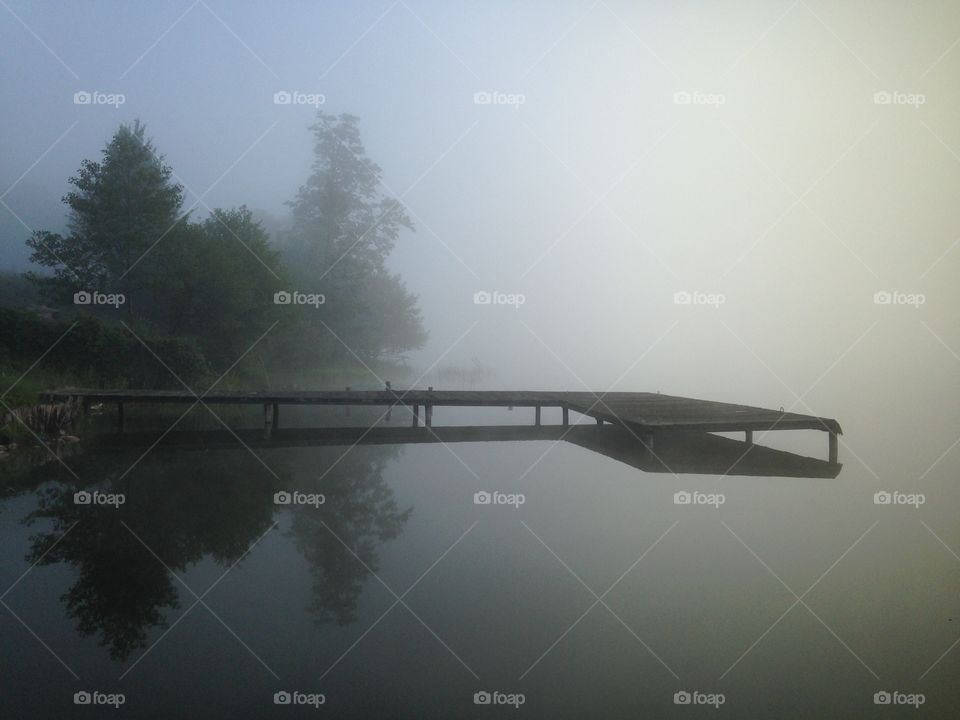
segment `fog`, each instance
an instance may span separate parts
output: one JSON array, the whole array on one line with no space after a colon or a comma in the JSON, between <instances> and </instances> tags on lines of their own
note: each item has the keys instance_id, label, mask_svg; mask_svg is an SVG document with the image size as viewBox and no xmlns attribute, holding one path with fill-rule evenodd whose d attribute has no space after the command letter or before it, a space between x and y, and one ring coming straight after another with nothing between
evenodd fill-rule
<instances>
[{"instance_id":1,"label":"fog","mask_svg":"<svg viewBox=\"0 0 960 720\"><path fill-rule=\"evenodd\" d=\"M956 363L919 319L956 348L953 314L958 175L955 75L960 56L950 51L960 10L946 2L911 8L890 4L741 3L735 8L668 3L375 3L324 5L199 4L176 6L10 4L0 31L6 57L4 136L3 201L31 227L51 225L68 176L103 144L118 123L140 118L188 191L185 204L197 214L242 203L278 216L309 172L312 105L274 105L274 92L322 94L322 110L358 114L369 154L383 167L383 193L403 199L417 227L400 241L391 261L420 298L431 340L414 361L425 368L448 349L451 363L477 359L498 369L501 385L643 388L786 405L815 381L869 329L869 335L813 391L821 406L850 385L849 367L871 356L882 358L874 372L924 351L927 380ZM875 306L872 293L883 289L926 294L920 310ZM4 210L4 256L23 261L25 228ZM674 305L673 293L684 290L725 295L720 308ZM473 305L474 291L523 294L520 308ZM74 105L74 92L123 93L123 105ZM875 105L878 91L923 94L923 105ZM475 105L476 92L502 93L505 104ZM706 104L675 104L681 92L701 93Z\"/></svg>"},{"instance_id":2,"label":"fog","mask_svg":"<svg viewBox=\"0 0 960 720\"><path fill-rule=\"evenodd\" d=\"M891 522L883 547L900 551L895 527L911 527L920 539L890 575L937 595L910 617L955 615L956 567L942 549L959 547L955 524L960 422L960 230L960 5L945 0L917 3L742 0L738 3L481 1L286 2L66 3L1 0L0 5L0 102L0 268L35 272L25 240L36 230L65 231L68 182L85 159L96 159L118 127L139 120L184 189L183 208L200 221L217 209L247 205L278 244L292 223L290 202L312 172L317 112L355 115L367 156L383 170L378 193L399 200L410 217L386 263L417 297L428 341L401 358L408 375L393 382L457 386L443 368L482 368L475 386L490 389L658 392L835 418L842 424L840 481L833 485L764 486L733 480L734 519L769 531L785 521L789 534L771 539L810 583L875 517L868 497L881 488L926 492L930 538L912 517ZM637 504L596 505L585 518L615 516L618 538L655 526L660 512L629 473L570 454L539 467L576 499L582 477L601 472ZM416 487L402 502L451 513L431 482L463 472L458 455L418 448L392 470ZM457 450L488 475L525 479L544 456L513 445L494 458L480 445ZM930 621L922 630L931 641L900 676L913 680L955 637ZM822 432L762 438L765 445L823 455ZM861 616L847 589L832 607L850 624L887 617L878 609ZM437 523L411 530L425 566L443 550L432 546ZM570 521L569 543L597 528L582 517ZM316 479L314 455L295 455L301 476ZM473 504L454 516L452 542L472 519ZM886 681L903 645L887 638ZM533 506L545 526L568 510ZM817 534L815 522L830 526L807 557L804 539ZM898 587L883 585L875 601L899 602ZM942 684L957 660L949 655L933 682ZM446 418L481 418L486 411L450 411ZM642 529L627 507L648 506ZM328 292L322 275L300 292ZM250 322L250 344L264 332ZM852 645L869 645L865 630Z\"/></svg>"}]
</instances>

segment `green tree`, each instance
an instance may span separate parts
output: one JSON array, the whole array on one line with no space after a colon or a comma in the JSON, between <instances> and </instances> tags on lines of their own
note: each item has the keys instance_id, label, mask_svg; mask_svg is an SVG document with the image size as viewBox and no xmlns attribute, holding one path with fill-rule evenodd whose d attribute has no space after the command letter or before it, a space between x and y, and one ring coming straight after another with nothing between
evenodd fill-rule
<instances>
[{"instance_id":1,"label":"green tree","mask_svg":"<svg viewBox=\"0 0 960 720\"><path fill-rule=\"evenodd\" d=\"M101 161L84 160L77 175L68 180L74 189L62 199L69 206L68 229L66 236L46 231L35 232L26 242L32 250L31 261L53 269L53 277L36 278L53 299L65 301L78 289L95 289L104 292L123 292L127 297L127 311L132 318L134 311L131 290L144 280L151 270L148 251L174 229L179 219L183 198L181 186L171 180L172 170L155 151L151 141L145 137L145 126L138 120L132 125L121 125L103 151Z\"/></svg>"},{"instance_id":2,"label":"green tree","mask_svg":"<svg viewBox=\"0 0 960 720\"><path fill-rule=\"evenodd\" d=\"M216 209L204 222L183 224L155 250L157 266L164 269L162 275L154 277L143 292L148 304L152 309L152 319L163 331L193 338L215 368L228 366L239 358L250 345L274 320L283 318L274 302L274 293L287 285L278 254L270 248L268 235L245 205L237 209L225 210Z\"/></svg>"},{"instance_id":3,"label":"green tree","mask_svg":"<svg viewBox=\"0 0 960 720\"><path fill-rule=\"evenodd\" d=\"M352 351L369 361L423 345L427 338L414 297L397 277L388 272L385 263L403 229L413 230L413 224L400 201L380 194L381 168L368 158L361 139L357 117L346 114L331 116L321 112L311 129L314 134L314 158L311 175L290 204L294 221L285 241L285 260L300 291L319 292L326 296L326 304L316 312L299 313L301 332L310 339L299 346L308 349L306 361L316 361L318 354L328 357L349 354L326 330L329 326Z\"/></svg>"}]
</instances>

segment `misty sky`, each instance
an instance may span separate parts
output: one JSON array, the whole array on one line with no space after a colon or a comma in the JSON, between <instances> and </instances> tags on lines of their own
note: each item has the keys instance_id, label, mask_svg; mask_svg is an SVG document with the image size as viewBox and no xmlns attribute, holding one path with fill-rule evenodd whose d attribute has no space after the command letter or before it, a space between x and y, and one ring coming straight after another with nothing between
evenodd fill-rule
<instances>
[{"instance_id":1,"label":"misty sky","mask_svg":"<svg viewBox=\"0 0 960 720\"><path fill-rule=\"evenodd\" d=\"M913 391L916 404L948 404L959 388L929 378L956 376L960 335L956 321L960 186L960 7L951 2L742 2L735 4L679 2L277 2L64 3L5 0L0 10L2 143L0 224L4 265L25 267L24 226L58 229L67 179L85 158L95 158L118 124L140 118L186 188L186 204L201 218L213 207L248 206L280 216L310 169L313 105L275 105L277 91L323 94L325 112L358 114L369 155L383 168L384 193L402 197L418 229L404 236L390 262L420 298L431 342L410 361L424 368L450 349L442 363L484 362L501 372L497 385L584 389L653 390L789 408L799 396L822 416L858 398L865 418L877 407L887 382ZM484 290L525 295L522 307L475 305L472 294ZM876 305L877 291L924 294L924 305ZM74 104L75 92L123 93L123 105ZM724 295L722 306L675 304L674 294ZM475 93L497 93L489 104L475 103Z\"/></svg>"}]
</instances>

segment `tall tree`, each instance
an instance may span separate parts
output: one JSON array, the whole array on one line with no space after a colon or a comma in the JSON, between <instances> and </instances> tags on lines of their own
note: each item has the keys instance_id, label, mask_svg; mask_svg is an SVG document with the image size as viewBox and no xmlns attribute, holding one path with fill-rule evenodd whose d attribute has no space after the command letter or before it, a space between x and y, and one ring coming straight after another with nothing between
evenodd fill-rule
<instances>
[{"instance_id":1,"label":"tall tree","mask_svg":"<svg viewBox=\"0 0 960 720\"><path fill-rule=\"evenodd\" d=\"M74 189L62 199L69 207L68 232L66 236L46 231L37 231L26 241L32 250L31 261L54 269L53 277L38 279L57 298L63 300L77 290L83 289L126 293L128 313L133 314L133 301L130 290L150 272L148 251L174 229L179 219L183 198L181 186L171 180L172 170L156 152L151 141L146 137L144 125L138 120L131 125L121 125L103 151L101 161L84 160L77 175L68 180Z\"/></svg>"},{"instance_id":2,"label":"tall tree","mask_svg":"<svg viewBox=\"0 0 960 720\"><path fill-rule=\"evenodd\" d=\"M421 346L427 339L415 300L399 279L388 272L385 263L403 229L413 230L413 225L400 200L380 194L381 168L368 158L360 136L359 117L347 114L336 116L320 113L311 130L314 135L314 158L311 175L290 204L294 221L287 238L285 254L294 281L303 286L297 289L324 293L328 301L319 312L303 313L301 324L312 334L312 342L305 344L315 356L317 347L331 354L346 353L340 342L365 359L376 359L385 354ZM384 316L396 320L388 337L373 333ZM324 325L334 329L341 341L333 340Z\"/></svg>"}]
</instances>

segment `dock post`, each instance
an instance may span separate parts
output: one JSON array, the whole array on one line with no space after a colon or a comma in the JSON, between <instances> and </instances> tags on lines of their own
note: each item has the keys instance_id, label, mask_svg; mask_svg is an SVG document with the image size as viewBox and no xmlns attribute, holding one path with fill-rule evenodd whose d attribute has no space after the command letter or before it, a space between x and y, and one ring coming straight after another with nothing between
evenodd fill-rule
<instances>
[{"instance_id":1,"label":"dock post","mask_svg":"<svg viewBox=\"0 0 960 720\"><path fill-rule=\"evenodd\" d=\"M425 404L425 415L424 419L426 427L432 427L432 422L433 406L430 404ZM433 392L433 386L428 386L428 392Z\"/></svg>"},{"instance_id":2,"label":"dock post","mask_svg":"<svg viewBox=\"0 0 960 720\"><path fill-rule=\"evenodd\" d=\"M538 404L535 408L535 425L539 427L541 424L541 406Z\"/></svg>"},{"instance_id":3,"label":"dock post","mask_svg":"<svg viewBox=\"0 0 960 720\"><path fill-rule=\"evenodd\" d=\"M118 414L117 415L117 423L118 431L121 432L124 430L124 402L118 402L117 407Z\"/></svg>"},{"instance_id":4,"label":"dock post","mask_svg":"<svg viewBox=\"0 0 960 720\"><path fill-rule=\"evenodd\" d=\"M275 430L279 428L279 403L276 401L272 403L272 424Z\"/></svg>"},{"instance_id":5,"label":"dock post","mask_svg":"<svg viewBox=\"0 0 960 720\"><path fill-rule=\"evenodd\" d=\"M412 419L412 427L418 427L419 419L419 404L414 404L412 411L413 418Z\"/></svg>"},{"instance_id":6,"label":"dock post","mask_svg":"<svg viewBox=\"0 0 960 720\"><path fill-rule=\"evenodd\" d=\"M268 403L263 403L264 423L264 428L265 432L268 437L272 434L273 425L272 404Z\"/></svg>"},{"instance_id":7,"label":"dock post","mask_svg":"<svg viewBox=\"0 0 960 720\"><path fill-rule=\"evenodd\" d=\"M753 430L745 430L745 443L748 445L753 445Z\"/></svg>"},{"instance_id":8,"label":"dock post","mask_svg":"<svg viewBox=\"0 0 960 720\"><path fill-rule=\"evenodd\" d=\"M350 416L350 405L348 404L346 405L345 406L345 416L348 417ZM349 393L351 390L350 386L346 386L345 391Z\"/></svg>"},{"instance_id":9,"label":"dock post","mask_svg":"<svg viewBox=\"0 0 960 720\"><path fill-rule=\"evenodd\" d=\"M562 408L562 413L563 423L564 427L569 425L569 409L565 404Z\"/></svg>"},{"instance_id":10,"label":"dock post","mask_svg":"<svg viewBox=\"0 0 960 720\"><path fill-rule=\"evenodd\" d=\"M829 462L835 464L838 460L838 440L837 433L833 432L829 432Z\"/></svg>"},{"instance_id":11,"label":"dock post","mask_svg":"<svg viewBox=\"0 0 960 720\"><path fill-rule=\"evenodd\" d=\"M604 422L602 418L598 417L596 417L596 424L599 425L603 425Z\"/></svg>"},{"instance_id":12,"label":"dock post","mask_svg":"<svg viewBox=\"0 0 960 720\"><path fill-rule=\"evenodd\" d=\"M391 419L392 409L393 405L389 405L386 414L385 418L388 423ZM385 388L386 392L390 393L392 391L391 386L391 381L385 381Z\"/></svg>"}]
</instances>

